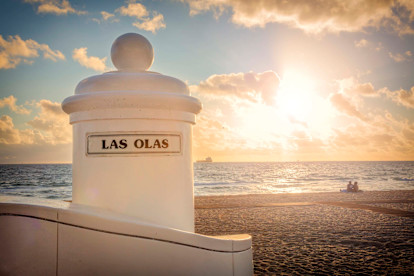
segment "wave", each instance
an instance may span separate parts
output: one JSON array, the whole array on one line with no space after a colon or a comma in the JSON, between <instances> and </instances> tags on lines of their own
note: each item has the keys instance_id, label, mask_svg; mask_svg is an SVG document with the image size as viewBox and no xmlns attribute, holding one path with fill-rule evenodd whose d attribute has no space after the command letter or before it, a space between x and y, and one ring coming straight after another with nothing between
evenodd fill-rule
<instances>
[{"instance_id":1,"label":"wave","mask_svg":"<svg viewBox=\"0 0 414 276\"><path fill-rule=\"evenodd\" d=\"M414 178L407 178L395 177L391 179L394 179L392 180L400 181L404 181L409 182L414 181Z\"/></svg>"}]
</instances>

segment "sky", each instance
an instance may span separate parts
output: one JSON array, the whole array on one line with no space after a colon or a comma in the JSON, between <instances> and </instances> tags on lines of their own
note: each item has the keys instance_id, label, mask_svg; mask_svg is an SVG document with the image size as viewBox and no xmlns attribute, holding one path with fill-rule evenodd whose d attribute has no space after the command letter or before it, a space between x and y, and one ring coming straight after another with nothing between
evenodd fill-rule
<instances>
[{"instance_id":1,"label":"sky","mask_svg":"<svg viewBox=\"0 0 414 276\"><path fill-rule=\"evenodd\" d=\"M73 95L76 85L84 78L114 70L110 56L110 49L114 40L124 33L135 32L145 36L151 42L155 53L154 62L150 70L180 79L188 84L192 95L202 101L203 108L193 129L193 159L203 159L208 156L220 162L328 161L414 160L414 0L387 1L365 0L324 0L306 1L264 0L260 1L236 0L107 1L43 0L1 0L0 5L0 163L70 163L72 156L72 134L67 115L61 109L61 102L67 97Z\"/></svg>"}]
</instances>

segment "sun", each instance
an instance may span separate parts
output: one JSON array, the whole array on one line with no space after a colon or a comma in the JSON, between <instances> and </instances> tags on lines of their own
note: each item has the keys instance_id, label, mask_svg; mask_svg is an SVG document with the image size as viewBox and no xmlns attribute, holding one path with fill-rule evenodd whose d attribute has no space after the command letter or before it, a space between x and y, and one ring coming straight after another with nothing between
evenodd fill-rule
<instances>
[{"instance_id":1,"label":"sun","mask_svg":"<svg viewBox=\"0 0 414 276\"><path fill-rule=\"evenodd\" d=\"M281 81L280 87L278 92L277 101L277 105L280 111L287 117L292 120L305 123L307 122L309 118L312 111L312 107L313 99L315 92L315 81L311 78L307 76L296 71L289 70L285 73Z\"/></svg>"},{"instance_id":2,"label":"sun","mask_svg":"<svg viewBox=\"0 0 414 276\"><path fill-rule=\"evenodd\" d=\"M334 121L335 112L329 99L323 95L322 85L320 81L310 75L304 74L297 70L290 70L285 72L281 81L276 98L276 108L280 117L284 118L287 123L290 130L299 129L304 130L311 135L317 137L327 139L331 134L331 128Z\"/></svg>"}]
</instances>

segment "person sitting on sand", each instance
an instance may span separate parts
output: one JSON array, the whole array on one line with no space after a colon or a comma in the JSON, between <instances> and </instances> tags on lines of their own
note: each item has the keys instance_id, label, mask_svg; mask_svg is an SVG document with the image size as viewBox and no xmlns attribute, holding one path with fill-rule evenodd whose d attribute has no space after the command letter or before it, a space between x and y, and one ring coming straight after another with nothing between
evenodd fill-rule
<instances>
[{"instance_id":1,"label":"person sitting on sand","mask_svg":"<svg viewBox=\"0 0 414 276\"><path fill-rule=\"evenodd\" d=\"M352 180L351 182L350 180L347 186L347 190L348 192L352 192L353 190Z\"/></svg>"},{"instance_id":2,"label":"person sitting on sand","mask_svg":"<svg viewBox=\"0 0 414 276\"><path fill-rule=\"evenodd\" d=\"M353 189L352 187L353 192L358 192L359 188L358 186L358 182L354 182Z\"/></svg>"}]
</instances>

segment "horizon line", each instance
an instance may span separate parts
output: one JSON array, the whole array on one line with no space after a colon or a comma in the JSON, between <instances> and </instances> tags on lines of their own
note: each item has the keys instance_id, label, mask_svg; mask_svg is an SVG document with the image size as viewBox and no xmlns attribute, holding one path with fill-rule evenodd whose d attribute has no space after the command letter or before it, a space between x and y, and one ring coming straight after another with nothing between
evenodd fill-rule
<instances>
[{"instance_id":1,"label":"horizon line","mask_svg":"<svg viewBox=\"0 0 414 276\"><path fill-rule=\"evenodd\" d=\"M414 162L414 160L315 160L307 161L297 160L295 161L223 161L203 162L199 162L193 161L193 163L204 163L202 164L208 163L206 164L215 163L303 163L324 162ZM47 163L0 163L0 165L70 165L74 164L71 162L49 162Z\"/></svg>"}]
</instances>

